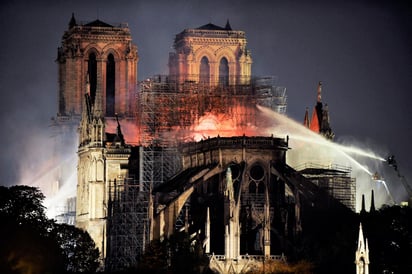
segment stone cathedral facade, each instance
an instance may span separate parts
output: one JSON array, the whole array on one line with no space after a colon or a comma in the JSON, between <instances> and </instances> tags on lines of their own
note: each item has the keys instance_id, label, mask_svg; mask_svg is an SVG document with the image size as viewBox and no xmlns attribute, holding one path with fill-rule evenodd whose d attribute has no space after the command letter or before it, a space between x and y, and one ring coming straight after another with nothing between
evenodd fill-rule
<instances>
[{"instance_id":1,"label":"stone cathedral facade","mask_svg":"<svg viewBox=\"0 0 412 274\"><path fill-rule=\"evenodd\" d=\"M73 15L70 21L68 30L63 34L61 46L58 50L59 92L59 102L58 115L81 115L82 111L84 95L86 88L86 79L89 78L91 102L96 101L96 94L100 92L102 104L101 109L105 117L113 117L117 114L122 117L133 117L136 110L137 65L138 61L137 47L132 42L130 31L127 25L112 26L99 20L87 23L78 23Z\"/></svg>"},{"instance_id":2,"label":"stone cathedral facade","mask_svg":"<svg viewBox=\"0 0 412 274\"><path fill-rule=\"evenodd\" d=\"M63 36L57 59L59 76L58 113L56 120L57 127L60 131L58 136L63 142L57 144L57 150L62 152L61 148L71 142L78 144L76 220L76 226L88 231L101 253L102 260L106 255L106 224L108 196L108 181L128 177L129 171L126 167L131 153L131 147L126 144L118 121L135 123L137 82L137 67L138 59L137 46L132 43L132 38L128 26L124 24L113 26L98 20L86 23L77 22L73 14L68 27ZM72 136L77 136L75 141Z\"/></svg>"},{"instance_id":3,"label":"stone cathedral facade","mask_svg":"<svg viewBox=\"0 0 412 274\"><path fill-rule=\"evenodd\" d=\"M228 21L224 28L223 28L210 23L194 29L186 29L177 35L174 42L175 52L169 54L169 76L178 82L191 81L213 86L220 85L224 86L250 83L251 77L251 70L252 60L250 51L247 48L247 41L244 31L234 30L233 31Z\"/></svg>"},{"instance_id":4,"label":"stone cathedral facade","mask_svg":"<svg viewBox=\"0 0 412 274\"><path fill-rule=\"evenodd\" d=\"M130 146L121 129L128 130L128 124L137 127L139 123L136 113L138 113L138 58L137 46L133 44L131 34L127 24L111 25L99 20L85 23L79 21L72 15L68 28L63 35L57 58L59 80L57 125L61 138L77 136L78 156L77 169L76 226L88 231L101 253L102 265L107 256L110 245L108 238L108 221L110 198L110 187L119 182L142 176L141 164L139 160L139 146ZM246 47L245 32L232 30L228 22L225 28L209 24L196 29L187 29L177 36L175 42L175 52L169 55L170 81L192 81L209 85L232 85L250 82L252 61L250 52ZM68 143L66 139L60 146Z\"/></svg>"},{"instance_id":5,"label":"stone cathedral facade","mask_svg":"<svg viewBox=\"0 0 412 274\"><path fill-rule=\"evenodd\" d=\"M228 22L225 27L209 24L193 29L187 29L176 35L173 52L169 56L169 74L165 77L154 77L138 83L138 58L137 46L133 44L130 31L126 24L113 25L97 20L87 23L77 22L73 14L58 51L59 85L59 103L56 123L62 131L60 136L77 135L77 179L76 226L88 232L100 250L102 267L110 271L135 266L147 243L154 239L162 239L183 230L196 234L204 243L205 252L210 254L216 270L228 267L227 273L242 265L242 269L251 263L288 250L302 230L301 217L301 206L315 202L321 206L327 206L325 195L319 198L317 194L320 189L286 164L289 137L265 137L236 132L229 127L230 134L239 136L209 138L197 142L187 141L186 136L177 137L182 129L189 129L206 113L225 114L224 119L232 119L246 127L258 127L258 105L271 106L274 111L286 109L285 89L281 92L273 86L260 84L252 78L252 59L244 32L233 30ZM171 162L176 160L176 169L165 170ZM246 255L241 265L239 260L242 255ZM282 261L284 256L273 256ZM67 143L61 141L60 148Z\"/></svg>"}]
</instances>

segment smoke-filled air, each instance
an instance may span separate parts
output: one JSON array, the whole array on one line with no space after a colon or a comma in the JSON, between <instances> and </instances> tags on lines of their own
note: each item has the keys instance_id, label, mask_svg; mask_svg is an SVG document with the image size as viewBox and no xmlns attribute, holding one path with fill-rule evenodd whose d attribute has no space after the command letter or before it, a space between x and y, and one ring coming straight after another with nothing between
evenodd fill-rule
<instances>
[{"instance_id":1,"label":"smoke-filled air","mask_svg":"<svg viewBox=\"0 0 412 274\"><path fill-rule=\"evenodd\" d=\"M387 204L401 203L407 196L401 181L407 179L399 176L387 162L387 152L381 148L369 149L363 144L356 144L356 140L333 142L314 132L284 114L280 114L265 107L257 106L254 111L253 119L243 121L241 117L247 116L251 109L240 106L231 106L229 113L222 113L214 111L207 112L196 120L189 129L175 128L167 133L163 138L173 138L188 141L196 141L219 136L223 137L238 136L272 136L289 139L289 148L286 159L288 165L298 170L314 165L330 168L338 166L351 169L351 175L356 181L356 210L360 211L362 195L369 201L371 196L371 190L374 190L375 202L377 207ZM21 171L20 184L39 186L46 196L45 204L49 217L53 217L67 211L66 204L68 198L75 197L77 180L77 137L73 136L63 153L56 153L45 148L49 147L51 138L45 138L39 133L39 137L33 136L26 149L27 161L21 161ZM127 143L134 144L139 142L139 128L135 123L128 121L120 121L121 129ZM117 125L116 120L106 120L106 131L115 133ZM65 158L56 157L56 155L65 155ZM36 154L38 160L32 161ZM60 169L64 165L67 169ZM26 163L30 163L29 168Z\"/></svg>"},{"instance_id":2,"label":"smoke-filled air","mask_svg":"<svg viewBox=\"0 0 412 274\"><path fill-rule=\"evenodd\" d=\"M362 144L355 145L355 141L349 142L344 140L340 143L331 141L305 127L304 125L284 115L261 106L257 106L256 124L248 124L242 127L238 126L236 118L223 114L216 114L208 113L200 118L196 124L192 126L187 139L196 141L217 136L225 137L246 135L247 136L272 136L289 139L289 149L287 153L287 164L298 170L314 165L330 168L338 166L351 169L351 175L356 181L356 210L360 211L362 195L365 195L367 201L371 199L372 190L374 190L375 204L378 208L384 204L391 204L398 203L407 198L406 192L402 184L401 180L406 178L399 177L387 161L387 153L384 148L375 148L380 154ZM384 173L387 178L383 178Z\"/></svg>"}]
</instances>

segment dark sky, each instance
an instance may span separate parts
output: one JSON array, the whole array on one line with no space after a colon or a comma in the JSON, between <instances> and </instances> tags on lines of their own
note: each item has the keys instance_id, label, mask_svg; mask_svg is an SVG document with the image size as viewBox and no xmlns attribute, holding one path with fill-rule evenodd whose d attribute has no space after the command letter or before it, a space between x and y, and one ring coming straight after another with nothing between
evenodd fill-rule
<instances>
[{"instance_id":1,"label":"dark sky","mask_svg":"<svg viewBox=\"0 0 412 274\"><path fill-rule=\"evenodd\" d=\"M0 28L2 32L0 59L0 87L2 96L0 110L1 143L3 147L0 157L1 184L8 185L17 183L22 169L31 169L38 160L49 155L41 150L49 145L41 140L47 138L50 119L57 111L57 65L55 61L63 32L67 29L72 12L78 21L91 21L97 18L108 23L128 23L139 52L139 80L155 74L166 74L168 58L175 35L186 28L195 28L210 22L223 27L228 18L233 29L245 31L254 62L252 67L253 75L274 75L278 77L278 85L287 87L288 103L287 116L302 122L306 107L313 107L316 100L316 89L318 81L323 81L323 102L329 104L331 125L336 134L336 142L356 145L362 148L370 149L383 157L394 153L400 172L412 181L411 143L412 139L412 9L400 1L302 1L287 0L273 1L212 0L196 1L185 0L163 1L60 1L2 0L0 6Z\"/></svg>"}]
</instances>

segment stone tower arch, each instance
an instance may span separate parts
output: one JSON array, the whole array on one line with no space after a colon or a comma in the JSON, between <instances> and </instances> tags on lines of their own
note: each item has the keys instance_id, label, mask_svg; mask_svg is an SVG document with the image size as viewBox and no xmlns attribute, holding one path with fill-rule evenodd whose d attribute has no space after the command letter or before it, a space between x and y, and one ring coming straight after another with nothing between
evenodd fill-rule
<instances>
[{"instance_id":1,"label":"stone tower arch","mask_svg":"<svg viewBox=\"0 0 412 274\"><path fill-rule=\"evenodd\" d=\"M193 52L193 58L188 60L187 73L189 78L194 81L203 83L207 82L207 84L212 84L214 80L215 60L215 55L212 48L206 45L200 48ZM206 74L201 74L205 72L201 70L202 62L207 59L208 66L208 82L203 78Z\"/></svg>"},{"instance_id":2,"label":"stone tower arch","mask_svg":"<svg viewBox=\"0 0 412 274\"><path fill-rule=\"evenodd\" d=\"M217 62L216 71L216 75L218 76L217 80L219 84L225 86L229 85L233 85L240 82L236 79L240 77L238 69L238 63L236 59L236 51L229 47L225 46L220 48L216 50L216 64ZM227 62L227 68L226 75L222 75L221 67L223 62Z\"/></svg>"},{"instance_id":3,"label":"stone tower arch","mask_svg":"<svg viewBox=\"0 0 412 274\"><path fill-rule=\"evenodd\" d=\"M208 57L204 56L201 59L200 63L199 72L199 81L202 85L203 84L209 85L210 83L211 73L210 62Z\"/></svg>"},{"instance_id":4,"label":"stone tower arch","mask_svg":"<svg viewBox=\"0 0 412 274\"><path fill-rule=\"evenodd\" d=\"M222 60L226 59L228 68L227 70L228 78L227 84L232 85L245 84L250 83L252 61L249 50L245 49L247 43L244 31L235 31L228 27L224 28L212 24L208 24L198 28L192 29L187 29L177 35L175 41L174 46L175 52L169 54L169 78L178 82L190 81L199 82L199 67L203 56L207 56L210 65L211 77L211 84L216 86L219 85L219 70Z\"/></svg>"},{"instance_id":5,"label":"stone tower arch","mask_svg":"<svg viewBox=\"0 0 412 274\"><path fill-rule=\"evenodd\" d=\"M70 115L80 116L82 112L82 103L84 91L86 90L86 82L90 55L93 53L96 58L96 70L91 77L92 102L94 102L94 96L98 95L102 105L102 112L108 117L114 117L115 112L124 117L134 117L136 110L135 94L137 90L137 66L138 60L137 47L131 43L132 40L129 28L123 24L116 26L107 24L99 20L84 24L77 24L74 16L68 30L64 33L61 44L58 50L58 56L57 60L59 67L59 116ZM114 60L114 70L112 88L110 91L114 95L107 97L107 63L110 55L112 55ZM110 111L106 111L107 98L113 97L118 98L114 102L114 107L110 106Z\"/></svg>"}]
</instances>

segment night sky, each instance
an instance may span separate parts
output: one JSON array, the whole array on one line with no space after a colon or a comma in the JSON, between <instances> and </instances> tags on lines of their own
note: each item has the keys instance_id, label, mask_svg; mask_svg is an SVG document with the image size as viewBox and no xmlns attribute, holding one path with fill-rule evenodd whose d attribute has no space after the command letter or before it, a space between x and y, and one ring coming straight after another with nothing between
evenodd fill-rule
<instances>
[{"instance_id":1,"label":"night sky","mask_svg":"<svg viewBox=\"0 0 412 274\"><path fill-rule=\"evenodd\" d=\"M287 87L288 104L287 115L299 122L303 121L306 106L312 109L316 102L316 90L318 81L323 81L323 102L329 105L331 124L338 143L353 145L370 150L385 158L390 154L394 154L400 171L412 183L412 145L412 9L401 1L296 1L292 0L270 1L219 1L215 0L195 1L184 0L164 1L59 1L3 0L0 5L0 25L2 32L0 59L1 116L0 121L2 151L0 155L1 184L8 185L19 183L22 170L35 170L38 163L50 156L49 128L50 120L57 112L57 65L55 61L63 32L67 30L72 11L78 21L92 21L98 18L108 23L128 23L140 56L138 80L157 74L167 74L168 53L172 51L174 36L186 28L195 28L208 23L224 26L228 19L234 30L245 30L253 60L252 73L258 76L273 75L277 77L277 85Z\"/></svg>"}]
</instances>

